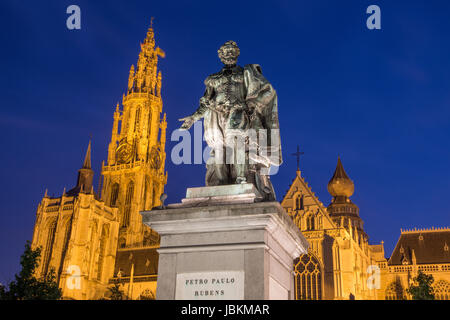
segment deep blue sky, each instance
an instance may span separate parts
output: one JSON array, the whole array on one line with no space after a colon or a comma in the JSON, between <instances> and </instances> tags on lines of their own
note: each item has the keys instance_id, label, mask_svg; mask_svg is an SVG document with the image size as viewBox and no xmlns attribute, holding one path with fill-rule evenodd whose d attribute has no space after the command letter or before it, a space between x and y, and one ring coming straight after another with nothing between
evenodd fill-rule
<instances>
[{"instance_id":1,"label":"deep blue sky","mask_svg":"<svg viewBox=\"0 0 450 320\"><path fill-rule=\"evenodd\" d=\"M182 1L3 1L0 5L1 73L0 143L2 147L0 173L0 282L10 281L19 268L19 258L26 240L32 237L36 208L46 189L55 196L74 185L91 134L93 138L92 160L97 176L101 162L105 159L112 126L112 114L126 87L130 65L135 63L152 15L158 44L167 54L160 64L163 75L163 99L168 121L167 202L179 202L187 187L204 185L204 165L173 165L170 161L170 133L179 126L177 119L193 112L204 89L203 79L222 67L215 52L225 40L236 40L241 49L240 65L257 62L278 93L284 163L273 181L280 201L295 175L296 161L291 155L298 143L305 154L301 161L302 174L325 205L331 201L326 186L334 171L338 155L342 158L345 169L357 186L353 199L359 208L372 244L384 240L388 256L395 245L401 227L449 226L450 160L450 2L446 1ZM66 7L71 4L80 5L82 13L82 28L79 32L66 30ZM381 6L382 30L369 31L366 27L366 9L371 3Z\"/></svg>"}]
</instances>

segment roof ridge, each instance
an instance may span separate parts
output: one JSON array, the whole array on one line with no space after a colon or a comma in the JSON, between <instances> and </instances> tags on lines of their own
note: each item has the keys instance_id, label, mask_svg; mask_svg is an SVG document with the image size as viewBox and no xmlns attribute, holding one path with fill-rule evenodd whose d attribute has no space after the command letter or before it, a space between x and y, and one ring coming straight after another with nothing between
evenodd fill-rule
<instances>
[{"instance_id":1,"label":"roof ridge","mask_svg":"<svg viewBox=\"0 0 450 320\"><path fill-rule=\"evenodd\" d=\"M432 226L431 228L423 228L405 229L400 228L401 234L413 233L426 232L449 231L450 231L450 227L436 227Z\"/></svg>"}]
</instances>

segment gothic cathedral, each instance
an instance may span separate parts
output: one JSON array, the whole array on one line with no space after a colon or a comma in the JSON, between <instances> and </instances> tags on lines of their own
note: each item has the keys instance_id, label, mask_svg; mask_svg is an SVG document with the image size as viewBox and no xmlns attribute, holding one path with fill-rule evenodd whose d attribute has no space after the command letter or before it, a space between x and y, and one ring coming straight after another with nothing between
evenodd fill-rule
<instances>
[{"instance_id":1,"label":"gothic cathedral","mask_svg":"<svg viewBox=\"0 0 450 320\"><path fill-rule=\"evenodd\" d=\"M79 171L76 186L59 197L49 197L47 192L38 206L32 247L42 247L42 256L38 271L39 275L45 275L53 269L55 273L65 299L99 299L106 296L113 277L130 266L134 269L136 262L129 248L155 255L150 269L145 260L144 272L155 274L156 249L159 244L159 235L143 224L139 211L148 210L159 205L167 179L165 168L166 115L161 116L163 105L161 95L162 76L157 67L159 57L165 57L164 53L159 47L155 47L154 30L150 27L141 49L136 67L131 66L126 93L122 100L122 108L117 104L113 117L113 126L106 165L102 162L101 185L97 193L94 191L93 182L94 173L91 167L91 144L89 144L83 165ZM156 279L151 278L147 285L150 289L146 289L143 298L151 298L156 285ZM131 291L124 293L132 295ZM136 274L138 278L139 267Z\"/></svg>"}]
</instances>

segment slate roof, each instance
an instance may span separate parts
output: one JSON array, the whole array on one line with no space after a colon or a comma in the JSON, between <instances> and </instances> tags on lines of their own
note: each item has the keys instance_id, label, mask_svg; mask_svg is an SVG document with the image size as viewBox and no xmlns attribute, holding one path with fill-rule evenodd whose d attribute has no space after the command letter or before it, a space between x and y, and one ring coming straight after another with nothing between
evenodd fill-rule
<instances>
[{"instance_id":1,"label":"slate roof","mask_svg":"<svg viewBox=\"0 0 450 320\"><path fill-rule=\"evenodd\" d=\"M388 262L389 265L401 265L404 259L409 262L407 263L412 264L413 252L415 256L417 264L429 264L450 263L450 228L445 229L425 230L410 231L402 232L395 248Z\"/></svg>"}]
</instances>

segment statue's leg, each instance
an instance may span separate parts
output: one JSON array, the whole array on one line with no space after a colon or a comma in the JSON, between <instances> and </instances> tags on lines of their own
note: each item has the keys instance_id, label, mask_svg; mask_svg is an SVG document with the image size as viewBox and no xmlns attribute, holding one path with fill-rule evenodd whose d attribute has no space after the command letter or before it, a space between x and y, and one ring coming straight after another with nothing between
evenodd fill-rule
<instances>
[{"instance_id":1,"label":"statue's leg","mask_svg":"<svg viewBox=\"0 0 450 320\"><path fill-rule=\"evenodd\" d=\"M236 157L235 172L236 170L236 183L238 184L247 182L248 166L247 158L248 158L245 153L244 155L244 159L240 159L239 154L238 156L239 151L238 150Z\"/></svg>"},{"instance_id":2,"label":"statue's leg","mask_svg":"<svg viewBox=\"0 0 450 320\"><path fill-rule=\"evenodd\" d=\"M229 167L224 160L224 155L223 146L217 147L211 151L210 157L207 162L207 171L205 179L206 186L212 186L229 184L229 178L230 174Z\"/></svg>"},{"instance_id":3,"label":"statue's leg","mask_svg":"<svg viewBox=\"0 0 450 320\"><path fill-rule=\"evenodd\" d=\"M209 160L207 162L207 174L206 172L205 182L207 186L224 185L229 183L229 175L230 177L229 167L225 161L225 147L223 129L223 117L216 112L209 112L204 120L205 132L205 139L208 145L212 148Z\"/></svg>"},{"instance_id":4,"label":"statue's leg","mask_svg":"<svg viewBox=\"0 0 450 320\"><path fill-rule=\"evenodd\" d=\"M247 143L245 134L245 130L227 130L226 135L225 141L226 147L226 163L230 165L231 169L231 183L246 183L246 177L248 169L248 157L246 149L247 149L246 145Z\"/></svg>"},{"instance_id":5,"label":"statue's leg","mask_svg":"<svg viewBox=\"0 0 450 320\"><path fill-rule=\"evenodd\" d=\"M258 190L263 197L263 201L275 201L276 199L275 192L269 176L267 175L261 174L258 169L255 175L256 185L256 186Z\"/></svg>"}]
</instances>

